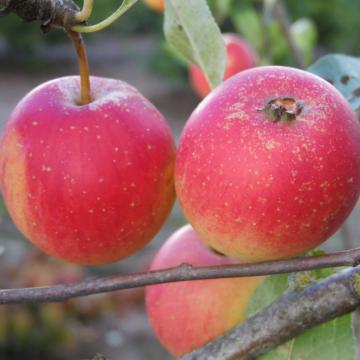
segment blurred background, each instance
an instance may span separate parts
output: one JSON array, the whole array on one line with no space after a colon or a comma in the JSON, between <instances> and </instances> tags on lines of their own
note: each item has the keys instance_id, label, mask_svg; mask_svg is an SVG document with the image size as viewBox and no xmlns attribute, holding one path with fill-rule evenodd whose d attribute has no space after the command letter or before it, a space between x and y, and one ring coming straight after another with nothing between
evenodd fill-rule
<instances>
[{"instance_id":1,"label":"blurred background","mask_svg":"<svg viewBox=\"0 0 360 360\"><path fill-rule=\"evenodd\" d=\"M140 360L171 359L155 339L146 318L143 300L143 288L83 298L61 304L14 306L0 306L0 360L43 360L92 359L97 352L103 353L109 360L122 359ZM163 14L152 10L140 0L131 10L109 28L99 33L84 36L88 49L91 73L95 75L122 79L135 86L158 107L168 120L177 140L188 117L200 100L193 92L188 81L186 64L181 61L165 43L162 31ZM77 73L77 63L73 49L65 33L55 30L43 36L39 28L39 24L25 23L12 15L0 18L0 127L4 125L11 111L19 100L36 85L53 78ZM151 244L129 259L110 266L92 267L87 268L66 264L41 254L24 240L11 221L4 206L0 204L0 286L4 288L48 285L81 280L85 277L119 274L146 270L155 252L172 232L185 223L179 207L175 207L165 226ZM292 36L303 55L307 66L324 54L334 52L360 56L360 2L352 0L286 0L285 4ZM223 32L233 32L241 34L258 51L260 64L275 64L296 65L278 19L271 10L273 1L229 0L209 0L209 4ZM360 214L358 207L341 230L323 246L327 250L338 250L359 246L359 228L356 221ZM95 23L110 15L120 5L120 0L96 0L91 23Z\"/></svg>"}]
</instances>

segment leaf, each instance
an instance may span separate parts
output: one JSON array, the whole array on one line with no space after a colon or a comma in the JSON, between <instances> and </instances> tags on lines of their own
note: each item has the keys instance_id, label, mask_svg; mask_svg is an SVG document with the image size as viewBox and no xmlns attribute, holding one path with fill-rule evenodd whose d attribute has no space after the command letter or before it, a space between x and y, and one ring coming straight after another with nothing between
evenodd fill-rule
<instances>
[{"instance_id":1,"label":"leaf","mask_svg":"<svg viewBox=\"0 0 360 360\"><path fill-rule=\"evenodd\" d=\"M165 11L164 30L167 41L184 57L190 62L198 64L200 66L209 82L210 86L214 88L222 82L224 74L226 61L226 52L225 45L220 30L215 21L205 0L165 0Z\"/></svg>"},{"instance_id":2,"label":"leaf","mask_svg":"<svg viewBox=\"0 0 360 360\"><path fill-rule=\"evenodd\" d=\"M123 0L120 6L114 13L104 20L94 25L86 26L83 25L79 25L72 27L72 30L80 32L88 33L91 32L99 31L109 26L110 25L127 12L138 0Z\"/></svg>"},{"instance_id":3,"label":"leaf","mask_svg":"<svg viewBox=\"0 0 360 360\"><path fill-rule=\"evenodd\" d=\"M289 275L289 289L302 289L307 286L311 285L311 283L324 279L336 273L335 268L321 268L297 273L293 273ZM306 254L313 257L325 255L327 253L321 249L315 248Z\"/></svg>"},{"instance_id":4,"label":"leaf","mask_svg":"<svg viewBox=\"0 0 360 360\"><path fill-rule=\"evenodd\" d=\"M270 45L270 49L272 57L276 63L284 64L292 62L292 58L288 44L283 33L280 25L277 21L273 20L268 24L267 28Z\"/></svg>"},{"instance_id":5,"label":"leaf","mask_svg":"<svg viewBox=\"0 0 360 360\"><path fill-rule=\"evenodd\" d=\"M321 58L311 66L307 70L323 78L333 84L344 96L349 102L351 106L355 111L360 109L360 58L358 58L340 54L330 54Z\"/></svg>"},{"instance_id":6,"label":"leaf","mask_svg":"<svg viewBox=\"0 0 360 360\"><path fill-rule=\"evenodd\" d=\"M346 315L337 318L324 324L319 325L299 336L278 347L270 352L258 358L260 360L354 360L356 357L356 349L352 326L351 315Z\"/></svg>"},{"instance_id":7,"label":"leaf","mask_svg":"<svg viewBox=\"0 0 360 360\"><path fill-rule=\"evenodd\" d=\"M307 64L311 63L313 57L313 53L317 40L317 30L315 25L309 18L302 18L290 25L290 32L294 42L304 56L304 59ZM293 56L291 52L287 41L279 22L273 19L268 23L267 28L270 45L271 53L275 63L285 64L288 65L293 62Z\"/></svg>"},{"instance_id":8,"label":"leaf","mask_svg":"<svg viewBox=\"0 0 360 360\"><path fill-rule=\"evenodd\" d=\"M351 315L345 315L309 330L303 334L274 349L270 352L258 358L260 360L354 360L356 351L351 319ZM265 278L264 282L255 290L247 309L248 318L272 303L288 289L289 282L298 280L289 280L287 275L273 275ZM334 269L321 269L316 271L295 273L290 275L290 278L310 275L319 280L331 275L334 273ZM321 250L313 250L309 255L314 256L324 255Z\"/></svg>"},{"instance_id":9,"label":"leaf","mask_svg":"<svg viewBox=\"0 0 360 360\"><path fill-rule=\"evenodd\" d=\"M311 285L312 281L318 281L334 274L335 270L332 268L324 268L322 269L316 269L311 271L307 271L285 274L266 276L263 282L257 287L252 296L247 307L247 317L249 317L276 301L285 291L296 288L300 289L304 288L303 284ZM313 249L306 255L315 257L326 254L326 252L320 249ZM293 282L299 282L298 286L294 286Z\"/></svg>"},{"instance_id":10,"label":"leaf","mask_svg":"<svg viewBox=\"0 0 360 360\"><path fill-rule=\"evenodd\" d=\"M260 310L272 303L286 291L288 287L288 277L285 273L285 275L277 275L267 276L260 286L257 287L252 296L247 307L247 318L253 315Z\"/></svg>"},{"instance_id":11,"label":"leaf","mask_svg":"<svg viewBox=\"0 0 360 360\"><path fill-rule=\"evenodd\" d=\"M235 0L208 0L208 3L213 10L215 14L223 20L224 18L229 16L231 14L233 7L233 1Z\"/></svg>"},{"instance_id":12,"label":"leaf","mask_svg":"<svg viewBox=\"0 0 360 360\"><path fill-rule=\"evenodd\" d=\"M307 18L299 19L291 25L290 31L293 37L296 44L302 52L304 56L306 63L310 64L313 59L313 52L316 45L317 39L317 31L316 26L313 21Z\"/></svg>"},{"instance_id":13,"label":"leaf","mask_svg":"<svg viewBox=\"0 0 360 360\"><path fill-rule=\"evenodd\" d=\"M244 1L238 1L235 6L233 12L232 16L232 20L237 31L239 32L256 48L258 52L262 52L263 48L263 43L264 39L260 16L254 7L250 2Z\"/></svg>"}]
</instances>

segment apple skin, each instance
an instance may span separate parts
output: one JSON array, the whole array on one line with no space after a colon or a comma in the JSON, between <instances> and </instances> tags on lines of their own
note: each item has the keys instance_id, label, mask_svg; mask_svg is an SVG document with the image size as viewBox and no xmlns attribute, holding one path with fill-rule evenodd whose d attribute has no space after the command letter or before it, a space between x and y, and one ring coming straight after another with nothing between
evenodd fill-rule
<instances>
[{"instance_id":1,"label":"apple skin","mask_svg":"<svg viewBox=\"0 0 360 360\"><path fill-rule=\"evenodd\" d=\"M146 305L148 316L155 333L164 347L175 356L181 356L201 346L234 327L245 320L246 307L253 292L263 279L263 277L246 277L241 278L234 278L188 281L150 286L146 287ZM186 263L196 266L211 266L237 264L237 260L217 254L203 244L190 225L186 225L173 234L164 244L156 256L151 266L151 270L156 270L173 267Z\"/></svg>"},{"instance_id":2,"label":"apple skin","mask_svg":"<svg viewBox=\"0 0 360 360\"><path fill-rule=\"evenodd\" d=\"M19 230L31 241L48 254L72 263L87 264L101 264L110 263L129 256L147 244L158 231L171 210L175 196L173 181L173 171L175 156L175 147L171 132L165 120L156 108L133 87L122 81L95 77L91 77L93 103L82 106L78 106L79 77L63 77L41 85L28 94L15 108L6 127L0 143L0 175L1 187L7 208Z\"/></svg>"},{"instance_id":3,"label":"apple skin","mask_svg":"<svg viewBox=\"0 0 360 360\"><path fill-rule=\"evenodd\" d=\"M226 81L198 105L189 119L181 135L175 169L175 184L180 203L188 220L198 234L208 245L225 254L246 261L260 261L292 257L303 253L317 246L329 238L342 224L353 208L359 196L360 186L360 127L355 114L340 93L330 84L318 77L305 71L284 67L267 66L247 70ZM264 110L276 98L283 98L284 104L289 97L304 106L294 120L275 121Z\"/></svg>"},{"instance_id":4,"label":"apple skin","mask_svg":"<svg viewBox=\"0 0 360 360\"><path fill-rule=\"evenodd\" d=\"M224 79L225 80L242 71L256 66L256 56L254 51L248 43L238 35L231 33L227 33L222 35L225 43L227 55L227 59L225 68ZM189 68L189 77L191 85L194 90L199 97L202 98L206 97L211 91L208 81L201 69L198 65L192 64Z\"/></svg>"},{"instance_id":5,"label":"apple skin","mask_svg":"<svg viewBox=\"0 0 360 360\"><path fill-rule=\"evenodd\" d=\"M150 8L158 12L163 12L164 10L164 0L144 0L144 3Z\"/></svg>"}]
</instances>

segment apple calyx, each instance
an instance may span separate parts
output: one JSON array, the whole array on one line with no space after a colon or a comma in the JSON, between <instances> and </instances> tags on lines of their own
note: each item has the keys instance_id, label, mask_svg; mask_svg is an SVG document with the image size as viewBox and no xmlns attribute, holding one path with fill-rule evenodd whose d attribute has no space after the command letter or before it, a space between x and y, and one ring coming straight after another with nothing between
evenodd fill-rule
<instances>
[{"instance_id":1,"label":"apple calyx","mask_svg":"<svg viewBox=\"0 0 360 360\"><path fill-rule=\"evenodd\" d=\"M279 97L273 98L267 102L265 106L261 109L274 123L281 121L287 122L296 120L297 116L301 113L304 106L304 101L295 99L291 97L285 96L287 97Z\"/></svg>"}]
</instances>

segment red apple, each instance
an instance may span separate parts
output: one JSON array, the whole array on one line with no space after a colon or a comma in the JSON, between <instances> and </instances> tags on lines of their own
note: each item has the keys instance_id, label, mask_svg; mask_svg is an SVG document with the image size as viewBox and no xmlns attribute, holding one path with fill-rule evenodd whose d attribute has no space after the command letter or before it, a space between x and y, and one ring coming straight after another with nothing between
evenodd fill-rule
<instances>
[{"instance_id":1,"label":"red apple","mask_svg":"<svg viewBox=\"0 0 360 360\"><path fill-rule=\"evenodd\" d=\"M226 81L199 105L188 121L181 136L175 170L175 185L180 202L189 221L202 238L212 247L223 253L246 261L267 260L291 257L301 254L317 246L330 237L341 225L354 207L360 193L360 127L355 115L347 102L335 88L320 78L307 72L290 68L269 66L247 70Z\"/></svg>"},{"instance_id":2,"label":"red apple","mask_svg":"<svg viewBox=\"0 0 360 360\"><path fill-rule=\"evenodd\" d=\"M224 77L225 80L238 73L246 69L251 68L256 66L256 56L254 51L248 43L238 35L229 33L223 35L227 53L227 59ZM203 98L209 94L211 90L207 79L199 66L192 64L189 68L189 77L192 87L199 97Z\"/></svg>"},{"instance_id":3,"label":"red apple","mask_svg":"<svg viewBox=\"0 0 360 360\"><path fill-rule=\"evenodd\" d=\"M164 10L164 0L144 0L144 3L150 8L158 12L163 12Z\"/></svg>"},{"instance_id":4,"label":"red apple","mask_svg":"<svg viewBox=\"0 0 360 360\"><path fill-rule=\"evenodd\" d=\"M69 262L85 264L100 264L113 262L129 256L149 242L160 228L169 213L174 201L173 170L175 151L170 129L159 111L133 87L121 81L95 77L91 78L93 100L89 105L79 106L79 81L77 77L65 77L48 82L35 89L18 104L10 118L0 143L0 177L2 190L7 207L14 221L22 233L37 246L49 254Z\"/></svg>"},{"instance_id":5,"label":"red apple","mask_svg":"<svg viewBox=\"0 0 360 360\"><path fill-rule=\"evenodd\" d=\"M246 278L234 278L190 281L148 286L146 290L146 305L149 318L156 335L164 346L175 356L180 356L201 346L230 329L244 320L246 307L255 288L262 281L263 277L250 277ZM151 266L151 270L173 267L185 263L195 266L210 266L236 264L236 260L217 254L204 245L190 225L183 227L173 234L162 247L156 256Z\"/></svg>"}]
</instances>

